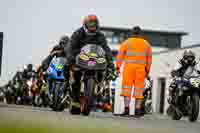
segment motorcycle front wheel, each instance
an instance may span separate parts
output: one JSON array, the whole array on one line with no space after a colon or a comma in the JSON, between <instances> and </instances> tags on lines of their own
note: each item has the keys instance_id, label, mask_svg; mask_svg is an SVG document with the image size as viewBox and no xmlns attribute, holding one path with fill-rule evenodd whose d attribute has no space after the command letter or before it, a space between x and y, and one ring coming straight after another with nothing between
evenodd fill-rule
<instances>
[{"instance_id":1,"label":"motorcycle front wheel","mask_svg":"<svg viewBox=\"0 0 200 133\"><path fill-rule=\"evenodd\" d=\"M196 93L194 93L191 97L191 103L190 101L191 106L190 104L191 108L191 111L189 113L189 121L194 122L198 119L199 111L199 95Z\"/></svg>"},{"instance_id":2,"label":"motorcycle front wheel","mask_svg":"<svg viewBox=\"0 0 200 133\"><path fill-rule=\"evenodd\" d=\"M61 97L59 96L59 92L62 86L62 84L60 83L55 83L55 88L53 94L54 92L53 97L53 103L52 107L53 111L63 111L64 110L64 106L61 102Z\"/></svg>"},{"instance_id":3,"label":"motorcycle front wheel","mask_svg":"<svg viewBox=\"0 0 200 133\"><path fill-rule=\"evenodd\" d=\"M86 85L84 89L85 96L84 94L84 96L80 98L80 109L82 114L86 116L88 116L90 114L91 108L93 104L93 91L95 84L95 80L91 78L86 81Z\"/></svg>"}]
</instances>

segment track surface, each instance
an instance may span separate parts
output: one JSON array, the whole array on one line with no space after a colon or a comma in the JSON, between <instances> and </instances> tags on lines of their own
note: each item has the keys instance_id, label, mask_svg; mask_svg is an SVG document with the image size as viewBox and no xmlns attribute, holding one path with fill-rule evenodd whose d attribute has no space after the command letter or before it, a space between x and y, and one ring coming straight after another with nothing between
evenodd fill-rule
<instances>
[{"instance_id":1,"label":"track surface","mask_svg":"<svg viewBox=\"0 0 200 133\"><path fill-rule=\"evenodd\" d=\"M127 129L127 132L132 132L146 133L144 132L153 133L158 133L156 132L163 133L200 133L200 122L198 121L194 123L187 121L187 119L182 120L178 121L174 121L169 118L166 116L156 114L150 115L146 115L145 117L141 118L136 118L132 117L130 118L124 117L114 116L110 113L102 113L92 112L90 116L88 117L78 115L74 116L70 115L68 111L66 110L63 112L54 112L50 110L52 109L46 108L40 108L28 106L9 105L5 104L0 104L0 120L4 118L5 119L9 121L36 121L42 122L42 121L50 124L54 126L64 127L67 125L73 126L77 128L81 127L88 128L92 128L96 127L101 128L108 128L115 129L117 128L122 129ZM124 132L119 130L118 130L114 132Z\"/></svg>"}]
</instances>

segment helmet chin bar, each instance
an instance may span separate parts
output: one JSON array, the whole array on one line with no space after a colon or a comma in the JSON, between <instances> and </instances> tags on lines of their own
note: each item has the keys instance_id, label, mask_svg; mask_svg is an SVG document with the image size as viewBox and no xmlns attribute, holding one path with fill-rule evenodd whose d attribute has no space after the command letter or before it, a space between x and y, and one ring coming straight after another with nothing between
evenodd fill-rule
<instances>
[{"instance_id":1,"label":"helmet chin bar","mask_svg":"<svg viewBox=\"0 0 200 133\"><path fill-rule=\"evenodd\" d=\"M84 26L83 25L84 30L87 35L92 35L90 36L95 35L96 35L97 31L95 32L91 32Z\"/></svg>"}]
</instances>

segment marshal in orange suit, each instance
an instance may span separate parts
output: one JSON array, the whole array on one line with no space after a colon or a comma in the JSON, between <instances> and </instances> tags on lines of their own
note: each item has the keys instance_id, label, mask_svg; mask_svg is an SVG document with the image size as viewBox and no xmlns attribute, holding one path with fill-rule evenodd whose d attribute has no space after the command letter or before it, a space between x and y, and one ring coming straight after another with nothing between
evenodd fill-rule
<instances>
[{"instance_id":1,"label":"marshal in orange suit","mask_svg":"<svg viewBox=\"0 0 200 133\"><path fill-rule=\"evenodd\" d=\"M144 88L144 83L145 79L148 75L149 74L152 62L152 51L150 43L141 36L141 30L139 26L137 26L133 28L132 33L133 35L122 43L119 51L117 56L116 67L118 74L123 61L124 63L122 82L122 87L121 96L124 96L125 108L125 112L121 115L128 115L129 113L129 106L131 95L133 85L135 89L133 96L136 100L135 107L135 115L139 116L144 115L144 111L142 109L143 96Z\"/></svg>"}]
</instances>

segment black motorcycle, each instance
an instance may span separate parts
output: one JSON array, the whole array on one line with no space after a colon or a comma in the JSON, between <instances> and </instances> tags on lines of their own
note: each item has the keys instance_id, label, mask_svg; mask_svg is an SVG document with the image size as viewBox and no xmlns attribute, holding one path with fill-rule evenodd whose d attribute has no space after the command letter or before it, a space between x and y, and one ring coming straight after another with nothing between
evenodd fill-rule
<instances>
[{"instance_id":1,"label":"black motorcycle","mask_svg":"<svg viewBox=\"0 0 200 133\"><path fill-rule=\"evenodd\" d=\"M80 54L79 53L76 57L76 61L74 70L77 70L82 72L81 82L81 86L80 105L80 113L82 113L84 115L89 115L89 114L91 110L94 105L94 101L95 92L97 92L98 86L99 83L104 81L106 73L107 65L107 63L105 55L105 51L100 46L93 44L88 44L82 48ZM70 107L70 111L73 115L74 111L72 110L77 110L72 106Z\"/></svg>"},{"instance_id":2,"label":"black motorcycle","mask_svg":"<svg viewBox=\"0 0 200 133\"><path fill-rule=\"evenodd\" d=\"M193 122L197 120L198 119L199 109L199 105L200 87L200 77L199 75L197 76L190 76L186 78L174 78L170 86L175 88L172 97L172 99L168 101L170 105L168 108L167 112L169 116L171 116L173 120L179 120L183 117L181 116L188 116L190 121Z\"/></svg>"}]
</instances>

